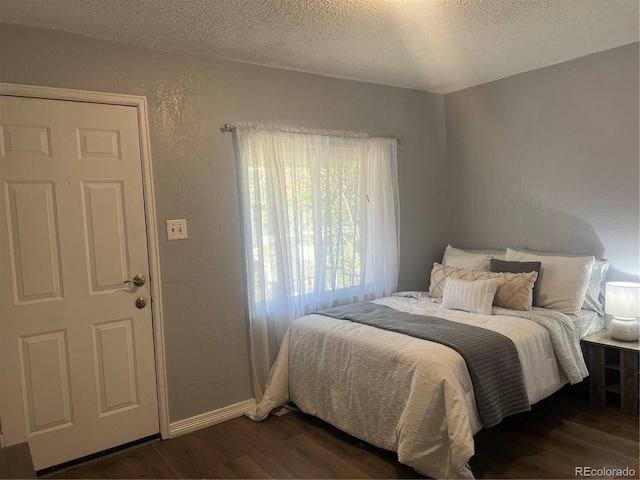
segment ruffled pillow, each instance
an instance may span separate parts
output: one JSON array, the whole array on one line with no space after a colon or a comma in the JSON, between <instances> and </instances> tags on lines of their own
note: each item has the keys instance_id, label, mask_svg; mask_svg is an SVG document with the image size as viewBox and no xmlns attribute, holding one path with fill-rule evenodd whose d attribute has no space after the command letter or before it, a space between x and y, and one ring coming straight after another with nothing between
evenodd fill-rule
<instances>
[{"instance_id":1,"label":"ruffled pillow","mask_svg":"<svg viewBox=\"0 0 640 480\"><path fill-rule=\"evenodd\" d=\"M429 297L442 298L445 280L449 278L468 280L477 280L500 279L501 283L496 292L493 304L507 309L528 311L532 309L533 301L533 289L537 276L537 272L521 273L503 273L475 270L470 270L444 266L435 261L431 274L431 281L429 289Z\"/></svg>"},{"instance_id":2,"label":"ruffled pillow","mask_svg":"<svg viewBox=\"0 0 640 480\"><path fill-rule=\"evenodd\" d=\"M504 273L528 273L534 271L538 273L538 277L534 285L533 296L533 303L535 306L539 287L539 274L541 267L541 262L519 262L496 259L490 259L490 271Z\"/></svg>"}]
</instances>

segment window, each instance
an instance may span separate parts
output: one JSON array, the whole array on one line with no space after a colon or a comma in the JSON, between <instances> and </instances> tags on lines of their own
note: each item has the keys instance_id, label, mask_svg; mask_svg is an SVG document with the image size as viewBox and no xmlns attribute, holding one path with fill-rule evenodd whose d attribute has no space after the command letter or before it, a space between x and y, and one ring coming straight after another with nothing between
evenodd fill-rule
<instances>
[{"instance_id":1,"label":"window","mask_svg":"<svg viewBox=\"0 0 640 480\"><path fill-rule=\"evenodd\" d=\"M398 205L396 171L396 139L330 134L326 132L293 131L272 127L238 125L236 132L240 165L249 302L252 317L279 315L292 319L312 311L338 304L376 298L393 293L397 284L398 254Z\"/></svg>"},{"instance_id":2,"label":"window","mask_svg":"<svg viewBox=\"0 0 640 480\"><path fill-rule=\"evenodd\" d=\"M274 173L280 175L283 197L284 216L278 218L277 212L269 209L269 195L260 195L268 189L268 177L274 174L269 167L249 167L248 172L250 202L254 303L265 305L277 298L279 285L290 275L291 295L298 297L305 303L313 303L313 299L339 297L342 293L348 298L350 289L363 286L366 281L363 259L363 236L365 232L366 198L363 170L360 159L348 161L335 157L328 158L326 162L314 161L300 163L291 158L296 152L290 152L284 159L281 171ZM280 254L285 246L288 253L288 268L278 268ZM283 222L281 228L275 228L273 215Z\"/></svg>"}]
</instances>

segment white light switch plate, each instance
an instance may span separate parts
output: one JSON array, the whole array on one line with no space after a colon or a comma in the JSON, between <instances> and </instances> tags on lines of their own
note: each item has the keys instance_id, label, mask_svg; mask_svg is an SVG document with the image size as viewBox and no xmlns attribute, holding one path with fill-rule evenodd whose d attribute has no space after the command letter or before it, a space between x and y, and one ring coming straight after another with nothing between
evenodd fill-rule
<instances>
[{"instance_id":1,"label":"white light switch plate","mask_svg":"<svg viewBox=\"0 0 640 480\"><path fill-rule=\"evenodd\" d=\"M166 220L167 236L168 240L174 240L183 239L187 238L187 228L186 219L176 219L174 220Z\"/></svg>"}]
</instances>

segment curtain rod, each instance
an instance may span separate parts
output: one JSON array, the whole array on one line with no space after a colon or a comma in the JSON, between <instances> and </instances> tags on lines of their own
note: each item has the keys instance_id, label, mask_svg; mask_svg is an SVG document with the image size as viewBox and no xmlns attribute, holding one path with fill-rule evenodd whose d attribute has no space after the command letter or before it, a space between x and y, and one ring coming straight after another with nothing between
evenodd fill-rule
<instances>
[{"instance_id":1,"label":"curtain rod","mask_svg":"<svg viewBox=\"0 0 640 480\"><path fill-rule=\"evenodd\" d=\"M226 123L220 129L221 132L224 133L229 132L233 132L236 128L236 126L235 125ZM402 138L398 138L400 137L394 139L399 143L403 142L402 141Z\"/></svg>"}]
</instances>

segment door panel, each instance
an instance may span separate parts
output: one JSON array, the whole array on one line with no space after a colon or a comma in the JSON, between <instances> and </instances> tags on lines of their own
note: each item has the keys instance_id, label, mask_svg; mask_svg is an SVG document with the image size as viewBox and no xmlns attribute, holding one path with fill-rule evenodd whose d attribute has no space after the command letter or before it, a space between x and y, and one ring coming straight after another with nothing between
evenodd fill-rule
<instances>
[{"instance_id":1,"label":"door panel","mask_svg":"<svg viewBox=\"0 0 640 480\"><path fill-rule=\"evenodd\" d=\"M135 344L133 336L133 318L109 322L94 326L93 330L96 355L95 371L99 398L99 414L102 416L138 406L138 382L135 361Z\"/></svg>"},{"instance_id":2,"label":"door panel","mask_svg":"<svg viewBox=\"0 0 640 480\"><path fill-rule=\"evenodd\" d=\"M4 190L0 198L0 405L4 440L9 445L28 440L38 470L158 433L158 418L151 308L136 309L135 298L145 297L150 304L148 284L140 287L122 283L137 274L149 275L137 111L135 107L0 96L0 180Z\"/></svg>"},{"instance_id":3,"label":"door panel","mask_svg":"<svg viewBox=\"0 0 640 480\"><path fill-rule=\"evenodd\" d=\"M6 124L2 126L3 138L2 146L0 148L0 156L2 159L7 158L19 158L20 156L33 157L42 157L51 158L51 146L50 131L48 126L24 125L16 125Z\"/></svg>"},{"instance_id":4,"label":"door panel","mask_svg":"<svg viewBox=\"0 0 640 480\"><path fill-rule=\"evenodd\" d=\"M123 282L130 277L128 255L128 247L124 221L125 217L123 191L123 186L121 182L106 182L104 183L83 183L83 215L86 239L91 294L112 293L116 289L122 288Z\"/></svg>"},{"instance_id":5,"label":"door panel","mask_svg":"<svg viewBox=\"0 0 640 480\"><path fill-rule=\"evenodd\" d=\"M22 386L26 409L27 435L33 435L72 424L69 377L68 368L69 363L66 346L66 336L64 331L28 336L20 339L20 364L22 375Z\"/></svg>"},{"instance_id":6,"label":"door panel","mask_svg":"<svg viewBox=\"0 0 640 480\"><path fill-rule=\"evenodd\" d=\"M78 141L79 158L84 160L115 159L121 160L120 135L120 130L105 130L80 128L77 129Z\"/></svg>"},{"instance_id":7,"label":"door panel","mask_svg":"<svg viewBox=\"0 0 640 480\"><path fill-rule=\"evenodd\" d=\"M5 195L7 199L7 223L9 230L9 248L11 253L14 297L17 304L35 301L44 301L62 298L62 284L58 232L53 182L25 183L5 182Z\"/></svg>"}]
</instances>

